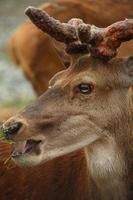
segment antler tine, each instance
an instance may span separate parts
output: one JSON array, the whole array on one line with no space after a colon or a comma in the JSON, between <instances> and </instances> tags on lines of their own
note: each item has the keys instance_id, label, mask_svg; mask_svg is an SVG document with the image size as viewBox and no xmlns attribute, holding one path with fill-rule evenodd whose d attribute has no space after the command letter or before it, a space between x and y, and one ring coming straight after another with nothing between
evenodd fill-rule
<instances>
[{"instance_id":1,"label":"antler tine","mask_svg":"<svg viewBox=\"0 0 133 200\"><path fill-rule=\"evenodd\" d=\"M105 59L110 59L114 57L117 53L117 50L121 43L133 39L133 19L126 19L126 20L114 23L106 28L99 28L92 26L91 31L92 34L91 41L88 42L91 44L91 52L94 56L99 57Z\"/></svg>"},{"instance_id":2,"label":"antler tine","mask_svg":"<svg viewBox=\"0 0 133 200\"><path fill-rule=\"evenodd\" d=\"M66 44L77 40L77 36L76 32L75 27L66 23L61 23L60 21L56 20L48 15L46 12L36 8L32 7L28 7L25 11L25 13L31 20L35 25L43 31L47 33L54 38L59 41L62 42L66 43Z\"/></svg>"}]
</instances>

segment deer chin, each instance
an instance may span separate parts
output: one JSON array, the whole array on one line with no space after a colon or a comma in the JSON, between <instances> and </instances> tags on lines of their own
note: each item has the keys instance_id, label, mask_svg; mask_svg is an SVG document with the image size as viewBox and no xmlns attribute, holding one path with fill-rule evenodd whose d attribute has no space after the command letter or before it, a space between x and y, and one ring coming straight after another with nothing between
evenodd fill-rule
<instances>
[{"instance_id":1,"label":"deer chin","mask_svg":"<svg viewBox=\"0 0 133 200\"><path fill-rule=\"evenodd\" d=\"M90 136L88 139L88 131L85 135L84 131L80 133L80 136L78 140L76 140L76 138L71 137L71 132L69 128L70 137L69 144L68 144L66 139L63 139L64 136L62 136L62 138L55 139L51 141L51 139L41 136L43 137L34 138L23 141L16 142L12 153L12 159L18 166L25 167L29 167L39 165L56 158L70 153L76 151L77 151L89 145L95 141L100 139L100 135L95 133L89 134Z\"/></svg>"}]
</instances>

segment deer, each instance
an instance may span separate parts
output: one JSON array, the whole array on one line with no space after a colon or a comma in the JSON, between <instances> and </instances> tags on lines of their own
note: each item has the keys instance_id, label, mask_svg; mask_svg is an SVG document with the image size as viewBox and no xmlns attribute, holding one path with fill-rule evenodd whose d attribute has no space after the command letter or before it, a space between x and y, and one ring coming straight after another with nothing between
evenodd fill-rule
<instances>
[{"instance_id":1,"label":"deer","mask_svg":"<svg viewBox=\"0 0 133 200\"><path fill-rule=\"evenodd\" d=\"M132 187L132 169L133 163L132 158L133 152L133 134L132 127L133 111L132 107L133 61L133 57L120 58L116 58L117 50L122 43L133 39L133 19L127 19L115 23L105 28L99 28L93 25L87 24L78 18L73 18L66 23L62 23L41 10L33 7L28 7L25 12L34 24L44 32L48 34L56 40L65 44L65 50L71 57L71 65L66 69L61 71L54 75L50 81L47 91L32 104L8 120L3 125L3 129L7 139L14 141L12 153L12 159L17 165L26 167L42 165L47 162L54 159L82 149L85 157L87 170L87 176L83 178L86 182L86 192L81 195L81 199L102 200L129 200L133 198Z\"/></svg>"}]
</instances>

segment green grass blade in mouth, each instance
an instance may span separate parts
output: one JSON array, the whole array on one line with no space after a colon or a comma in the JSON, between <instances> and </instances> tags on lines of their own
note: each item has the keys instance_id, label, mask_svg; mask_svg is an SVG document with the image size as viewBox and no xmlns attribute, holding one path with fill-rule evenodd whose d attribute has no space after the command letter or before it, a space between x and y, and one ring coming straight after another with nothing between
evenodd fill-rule
<instances>
[{"instance_id":1,"label":"green grass blade in mouth","mask_svg":"<svg viewBox=\"0 0 133 200\"><path fill-rule=\"evenodd\" d=\"M5 131L6 133L7 129L7 128L0 127L0 141L6 142L7 143L11 143L9 144L14 143L12 140L8 140L6 137Z\"/></svg>"}]
</instances>

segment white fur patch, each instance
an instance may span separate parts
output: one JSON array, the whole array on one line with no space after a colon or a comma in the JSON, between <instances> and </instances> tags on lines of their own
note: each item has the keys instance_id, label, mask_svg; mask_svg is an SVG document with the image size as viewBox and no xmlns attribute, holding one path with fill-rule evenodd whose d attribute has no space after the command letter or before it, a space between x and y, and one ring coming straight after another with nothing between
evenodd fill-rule
<instances>
[{"instance_id":1,"label":"white fur patch","mask_svg":"<svg viewBox=\"0 0 133 200\"><path fill-rule=\"evenodd\" d=\"M96 185L98 189L98 191L101 195L101 199L104 200L116 200L120 199L121 200L125 200L126 198L125 193L125 185L123 179L123 177L126 171L126 168L124 160L122 154L119 150L115 142L112 138L109 138L109 140L101 142L100 141L95 143L89 147L88 146L85 150L87 159L89 173Z\"/></svg>"}]
</instances>

